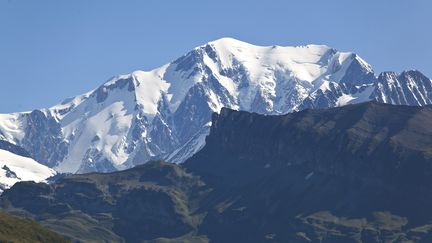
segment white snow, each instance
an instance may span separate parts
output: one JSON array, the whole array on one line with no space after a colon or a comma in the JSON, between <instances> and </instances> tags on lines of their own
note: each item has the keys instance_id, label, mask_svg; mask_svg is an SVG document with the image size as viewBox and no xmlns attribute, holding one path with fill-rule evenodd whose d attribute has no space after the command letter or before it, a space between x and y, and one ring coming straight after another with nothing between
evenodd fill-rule
<instances>
[{"instance_id":1,"label":"white snow","mask_svg":"<svg viewBox=\"0 0 432 243\"><path fill-rule=\"evenodd\" d=\"M199 58L189 70L177 69L178 65L173 62L150 71L136 71L129 74L116 76L99 87L107 97L101 102L97 102L97 89L67 100L42 112L55 118L61 125L63 136L69 145L67 155L55 169L62 172L76 172L84 162L97 163L98 159L87 155L91 151L101 158L106 159L118 168L123 168L135 153L127 150L130 144L134 118L144 115L147 122L140 138L143 143L151 143L152 120L159 115L161 99L165 96L170 113L174 113L185 98L189 90L196 84L202 84L204 98L212 111L219 112L222 106L240 110L255 111L253 106L255 98L260 94L268 114L282 114L297 110L303 101L319 89L324 91L329 90L332 83L337 84L344 75L351 62L356 58L366 69L371 67L359 57L348 52L339 52L325 45L287 46L257 46L230 38L223 38L193 49ZM0 138L17 144L24 137L25 123L19 114L0 114ZM197 134L194 139L181 144L168 157L183 160L204 146L207 128L206 124L202 130L192 131ZM360 94L342 95L337 102L340 105L367 100L373 89L369 87ZM211 84L203 83L210 75L214 76L222 87L226 89L228 94L220 94ZM238 69L240 64L244 77L238 79L225 75L226 71ZM215 61L205 50L212 47L217 56ZM115 85L125 81L132 82L121 88ZM144 145L149 155L157 153ZM227 95L233 102L227 102L221 97ZM129 85L133 85L133 89L129 89ZM170 127L173 132L176 127Z\"/></svg>"},{"instance_id":2,"label":"white snow","mask_svg":"<svg viewBox=\"0 0 432 243\"><path fill-rule=\"evenodd\" d=\"M249 81L249 87L238 90L231 80L220 79L223 86L229 90L231 94L238 94L240 109L250 110L253 99L253 94L256 93L258 88L271 97L275 97L276 93L276 89L280 82L287 82L284 80L278 80L274 75L276 69L281 73L289 74L291 80L296 80L312 84L319 78L327 72L326 67L319 62L322 56L332 49L324 45L313 45L289 47L273 46L256 46L230 38L223 38L207 44L214 48L221 62L222 67L227 68L232 68L233 63L240 63L247 70ZM215 69L214 64L210 64L209 58L205 58L205 63L213 70Z\"/></svg>"},{"instance_id":3,"label":"white snow","mask_svg":"<svg viewBox=\"0 0 432 243\"><path fill-rule=\"evenodd\" d=\"M24 136L24 132L22 126L22 121L20 118L20 114L18 113L15 113L11 114L0 114L0 137L3 133L4 138L3 139L12 142L10 143L14 143L17 141L21 140Z\"/></svg>"},{"instance_id":4,"label":"white snow","mask_svg":"<svg viewBox=\"0 0 432 243\"><path fill-rule=\"evenodd\" d=\"M93 148L101 152L104 156L115 164L120 164L127 160L128 155L124 151L124 146L122 146L131 126L135 104L135 97L124 93L129 92L127 86L122 89L116 90L112 90L105 101L98 104L95 97L88 99L86 103L81 103L78 107L65 116L61 123L63 126L63 132L66 138L70 138L71 145L68 155L63 162L56 167L56 170L63 172L77 171L89 148Z\"/></svg>"},{"instance_id":5,"label":"white snow","mask_svg":"<svg viewBox=\"0 0 432 243\"><path fill-rule=\"evenodd\" d=\"M370 100L370 97L374 89L373 85L369 85L361 92L353 94L344 94L338 98L337 103L336 101L336 106L342 106L350 104L360 103L365 102Z\"/></svg>"},{"instance_id":6,"label":"white snow","mask_svg":"<svg viewBox=\"0 0 432 243\"><path fill-rule=\"evenodd\" d=\"M343 94L343 95L339 97L336 103L337 106L342 106L346 105L350 103L350 101L355 100L355 96L354 98L353 95L349 94Z\"/></svg>"},{"instance_id":7,"label":"white snow","mask_svg":"<svg viewBox=\"0 0 432 243\"><path fill-rule=\"evenodd\" d=\"M158 105L157 107L159 101L161 97L162 92L166 93L170 85L164 80L159 76L160 70L153 70L155 71L148 72L140 71L136 71L131 74L134 79L136 88L136 94L137 103L142 105L142 111L147 114L153 116L157 113Z\"/></svg>"},{"instance_id":8,"label":"white snow","mask_svg":"<svg viewBox=\"0 0 432 243\"><path fill-rule=\"evenodd\" d=\"M205 138L208 136L211 125L211 122L209 122L194 136L187 142L184 145L177 149L169 155L166 159L166 160L171 162L174 163L179 163L183 162L191 156L201 150L205 145Z\"/></svg>"},{"instance_id":9,"label":"white snow","mask_svg":"<svg viewBox=\"0 0 432 243\"><path fill-rule=\"evenodd\" d=\"M50 114L58 121L59 121L68 113L64 111L66 111L73 108L77 106L88 98L94 91L94 90L91 91L86 93L78 96L66 99L61 103L48 109L44 110L45 115Z\"/></svg>"},{"instance_id":10,"label":"white snow","mask_svg":"<svg viewBox=\"0 0 432 243\"><path fill-rule=\"evenodd\" d=\"M17 182L22 181L26 181L45 182L46 179L57 174L54 170L47 167L41 164L30 158L25 157L17 155L8 151L0 149L0 184L4 185L7 189ZM9 169L9 170L15 173L17 178L11 177L7 177L7 173L5 169L2 168L6 165Z\"/></svg>"},{"instance_id":11,"label":"white snow","mask_svg":"<svg viewBox=\"0 0 432 243\"><path fill-rule=\"evenodd\" d=\"M223 87L227 89L230 94L235 97L238 95L237 89L237 85L230 79L224 76L220 75L219 74L220 71L216 63L211 60L206 54L204 57L204 62L210 69L215 76L216 74L216 77L222 85Z\"/></svg>"}]
</instances>

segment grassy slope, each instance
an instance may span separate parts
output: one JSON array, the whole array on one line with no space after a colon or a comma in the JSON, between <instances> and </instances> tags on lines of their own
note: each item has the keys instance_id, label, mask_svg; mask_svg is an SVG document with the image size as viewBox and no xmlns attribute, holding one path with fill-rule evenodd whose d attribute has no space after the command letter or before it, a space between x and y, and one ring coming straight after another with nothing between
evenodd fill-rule
<instances>
[{"instance_id":1,"label":"grassy slope","mask_svg":"<svg viewBox=\"0 0 432 243\"><path fill-rule=\"evenodd\" d=\"M1 212L0 213L0 242L41 242L45 243L54 242L56 243L69 242L63 238L63 237L44 228L35 222L27 220L14 216Z\"/></svg>"}]
</instances>

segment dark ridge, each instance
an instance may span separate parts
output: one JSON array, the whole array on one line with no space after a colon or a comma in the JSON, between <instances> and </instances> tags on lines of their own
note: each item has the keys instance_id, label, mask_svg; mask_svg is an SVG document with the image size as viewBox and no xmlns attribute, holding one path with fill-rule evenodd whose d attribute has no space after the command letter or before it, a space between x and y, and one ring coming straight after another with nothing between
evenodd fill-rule
<instances>
[{"instance_id":1,"label":"dark ridge","mask_svg":"<svg viewBox=\"0 0 432 243\"><path fill-rule=\"evenodd\" d=\"M9 212L20 213L37 220L43 225L74 240L84 241L135 242L430 242L432 238L432 136L432 107L395 106L373 102L319 110L306 110L281 116L262 115L223 108L219 115L214 114L212 127L204 148L181 166L160 161L152 161L128 170L109 173L95 173L63 176L50 185L27 182L18 183L0 196L0 207Z\"/></svg>"}]
</instances>

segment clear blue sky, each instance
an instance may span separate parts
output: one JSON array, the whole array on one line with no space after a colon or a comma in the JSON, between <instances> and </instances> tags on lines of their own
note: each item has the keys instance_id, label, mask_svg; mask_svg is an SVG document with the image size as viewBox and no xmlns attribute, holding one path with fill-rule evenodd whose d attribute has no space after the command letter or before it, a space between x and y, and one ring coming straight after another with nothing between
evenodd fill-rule
<instances>
[{"instance_id":1,"label":"clear blue sky","mask_svg":"<svg viewBox=\"0 0 432 243\"><path fill-rule=\"evenodd\" d=\"M207 0L148 0L144 1L120 0L115 1L77 0L69 1L51 0L0 0L0 113L29 110L53 105L68 97L83 93L95 88L113 75L128 73L136 69L149 70L167 63L199 45L221 37L231 37L259 45L286 45L325 44L340 50L356 52L374 67L376 71L394 70L399 72L405 69L417 69L432 77L432 67L430 59L432 55L432 23L431 18L432 0L363 0L359 1L337 0L260 1Z\"/></svg>"}]
</instances>

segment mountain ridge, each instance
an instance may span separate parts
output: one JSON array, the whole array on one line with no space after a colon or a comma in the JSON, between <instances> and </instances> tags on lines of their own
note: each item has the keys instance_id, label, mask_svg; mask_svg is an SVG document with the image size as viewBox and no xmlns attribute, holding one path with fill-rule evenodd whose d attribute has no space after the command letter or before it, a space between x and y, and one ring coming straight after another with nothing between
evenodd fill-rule
<instances>
[{"instance_id":1,"label":"mountain ridge","mask_svg":"<svg viewBox=\"0 0 432 243\"><path fill-rule=\"evenodd\" d=\"M283 115L265 115L223 108L219 114L213 113L212 126L203 149L181 165L159 161L152 161L124 171L65 176L50 185L27 182L19 182L0 196L0 207L9 212L16 212L33 217L49 229L65 234L71 239L90 240L109 240L133 242L265 242L426 242L432 239L431 213L429 209L431 201L432 143L432 105L420 107L384 104L375 101L326 109L309 109Z\"/></svg>"},{"instance_id":2,"label":"mountain ridge","mask_svg":"<svg viewBox=\"0 0 432 243\"><path fill-rule=\"evenodd\" d=\"M144 160L165 159L175 163L181 163L201 149L210 127L211 115L224 107L266 114L284 114L309 108L326 108L374 100L390 104L423 105L432 104L432 81L417 71L407 71L398 75L394 73L375 74L372 67L355 53L338 51L325 45L311 45L291 47L271 46L256 46L230 38L223 38L200 46L170 63L150 71L136 71L130 74L116 76L92 91L66 100L59 105L26 113L0 114L0 138L23 147L38 161L61 172L111 171L129 168Z\"/></svg>"}]
</instances>

